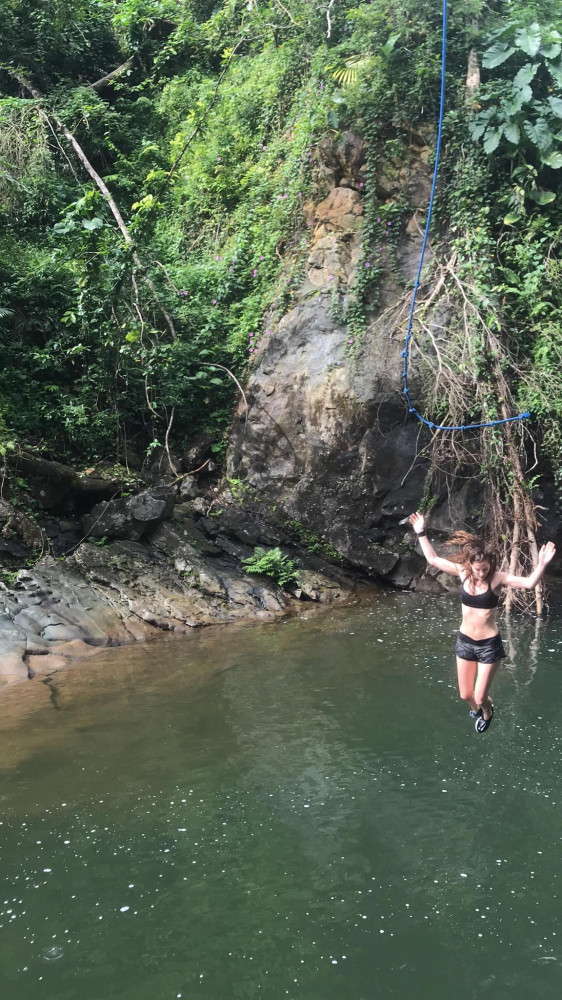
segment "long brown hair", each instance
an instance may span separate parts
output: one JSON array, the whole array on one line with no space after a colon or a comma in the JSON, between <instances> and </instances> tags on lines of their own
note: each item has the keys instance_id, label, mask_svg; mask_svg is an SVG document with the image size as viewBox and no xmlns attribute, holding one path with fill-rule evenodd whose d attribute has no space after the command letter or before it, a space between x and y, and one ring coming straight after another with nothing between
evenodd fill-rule
<instances>
[{"instance_id":1,"label":"long brown hair","mask_svg":"<svg viewBox=\"0 0 562 1000\"><path fill-rule=\"evenodd\" d=\"M453 533L444 545L457 547L460 551L454 555L454 561L462 567L470 578L474 579L472 571L472 564L477 562L486 561L490 563L490 569L486 580L490 582L496 570L498 562L498 555L496 549L482 537L460 530Z\"/></svg>"}]
</instances>

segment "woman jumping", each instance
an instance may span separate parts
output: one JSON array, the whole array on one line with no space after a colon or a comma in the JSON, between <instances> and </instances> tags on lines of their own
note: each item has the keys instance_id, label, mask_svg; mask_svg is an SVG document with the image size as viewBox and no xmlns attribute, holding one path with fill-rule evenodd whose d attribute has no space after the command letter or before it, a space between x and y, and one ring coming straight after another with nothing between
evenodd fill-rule
<instances>
[{"instance_id":1,"label":"woman jumping","mask_svg":"<svg viewBox=\"0 0 562 1000\"><path fill-rule=\"evenodd\" d=\"M481 538L463 531L456 531L446 544L461 547L455 562L437 556L425 533L425 516L415 512L409 518L428 564L461 579L462 622L455 646L460 697L471 705L470 716L476 720L475 727L478 733L486 732L493 718L494 710L489 691L501 658L506 656L496 621L495 610L499 601L499 592L502 586L527 589L533 589L542 576L547 565L555 555L555 545L550 541L540 549L537 566L528 577L520 577L497 569L497 553Z\"/></svg>"}]
</instances>

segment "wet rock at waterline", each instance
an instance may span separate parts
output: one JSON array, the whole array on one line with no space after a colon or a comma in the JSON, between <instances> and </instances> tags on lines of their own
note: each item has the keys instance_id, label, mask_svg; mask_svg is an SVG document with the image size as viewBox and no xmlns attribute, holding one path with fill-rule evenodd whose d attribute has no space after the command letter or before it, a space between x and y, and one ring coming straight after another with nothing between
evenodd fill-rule
<instances>
[{"instance_id":1,"label":"wet rock at waterline","mask_svg":"<svg viewBox=\"0 0 562 1000\"><path fill-rule=\"evenodd\" d=\"M109 543L83 542L69 558L61 561L50 557L40 561L32 570L22 570L12 585L0 584L0 684L39 676L44 678L72 663L82 665L101 647L126 643L156 635L163 630L186 631L196 627L241 620L270 620L288 612L296 599L329 603L351 597L354 582L328 564L323 574L312 556L309 570L302 570L302 585L292 594L279 588L270 578L246 574L240 561L254 550L228 535L228 517L220 524L228 504L224 503L216 519L195 515L194 504L182 503L172 509L173 519L157 520L159 501L167 504L166 512L170 511L166 490L159 496L152 490L149 504L142 495L138 505L127 504L128 511L156 513L149 539L117 539ZM115 510L109 503L105 529L128 522L114 520ZM233 512L229 522L238 523Z\"/></svg>"}]
</instances>

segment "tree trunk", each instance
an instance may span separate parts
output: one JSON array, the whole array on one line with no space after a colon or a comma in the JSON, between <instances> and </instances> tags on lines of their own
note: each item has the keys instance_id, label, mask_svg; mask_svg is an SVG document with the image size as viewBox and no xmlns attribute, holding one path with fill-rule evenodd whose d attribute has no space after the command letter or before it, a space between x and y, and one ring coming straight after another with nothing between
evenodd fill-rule
<instances>
[{"instance_id":1,"label":"tree trunk","mask_svg":"<svg viewBox=\"0 0 562 1000\"><path fill-rule=\"evenodd\" d=\"M479 88L481 80L480 75L480 69L477 52L475 48L471 48L469 52L468 59L466 82L466 94L467 100L471 99ZM478 32L479 24L477 19L473 18L471 22L471 27Z\"/></svg>"}]
</instances>

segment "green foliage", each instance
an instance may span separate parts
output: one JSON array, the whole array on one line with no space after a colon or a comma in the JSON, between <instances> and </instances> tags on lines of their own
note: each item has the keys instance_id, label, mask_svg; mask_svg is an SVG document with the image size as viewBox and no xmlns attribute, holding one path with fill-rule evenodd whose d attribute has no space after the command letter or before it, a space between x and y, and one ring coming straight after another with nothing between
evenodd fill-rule
<instances>
[{"instance_id":1,"label":"green foliage","mask_svg":"<svg viewBox=\"0 0 562 1000\"><path fill-rule=\"evenodd\" d=\"M399 283L402 228L413 212L406 195L385 196L380 177L409 169L411 146L434 140L439 98L441 5L432 0L340 0L330 8L329 34L326 4L197 0L47 0L26 5L0 0L3 28L0 44L0 285L0 448L22 440L72 460L122 457L130 448L142 458L168 437L172 448L200 430L211 432L220 455L238 390L220 364L244 381L260 343L291 304L308 256L309 230L301 205L319 198L315 184L318 141L352 129L366 139L363 244L352 294L332 293L334 314L346 320L353 343L377 307L381 277L390 268ZM445 142L438 219L447 253L453 240L461 273L489 327L505 338L519 374L510 385L517 400L536 414L556 475L561 467L562 414L557 335L562 317L559 231L562 221L558 196L562 166L562 42L556 29L559 1L466 2L450 5ZM118 205L134 245L125 242L108 203L52 119L53 112L71 130ZM465 108L466 53L474 44L483 50L484 78L474 115ZM488 359L476 333L462 365L486 384ZM14 68L45 94L41 100L29 95ZM127 61L127 71L98 87L98 81ZM470 401L477 417L482 400Z\"/></svg>"},{"instance_id":2,"label":"green foliage","mask_svg":"<svg viewBox=\"0 0 562 1000\"><path fill-rule=\"evenodd\" d=\"M295 533L301 544L304 545L309 553L318 555L329 560L341 563L342 559L341 555L327 542L326 542L315 532L306 527L303 523L297 520L290 519L285 522L286 528Z\"/></svg>"},{"instance_id":3,"label":"green foliage","mask_svg":"<svg viewBox=\"0 0 562 1000\"><path fill-rule=\"evenodd\" d=\"M483 55L482 64L485 69L493 70L502 65L502 76L509 71L509 79L495 79L482 87L478 93L479 106L486 105L468 125L473 140L482 140L484 152L489 155L497 151L513 164L511 171L512 190L507 202L509 210L503 221L510 226L519 221L527 214L527 199L542 207L554 200L557 194L542 185L551 182L551 171L562 168L562 34L552 25L540 25L537 20L528 25L512 19L487 37L488 45Z\"/></svg>"},{"instance_id":4,"label":"green foliage","mask_svg":"<svg viewBox=\"0 0 562 1000\"><path fill-rule=\"evenodd\" d=\"M297 564L287 556L277 547L267 550L261 547L256 547L252 556L242 561L247 573L270 576L279 586L284 587L298 583Z\"/></svg>"},{"instance_id":5,"label":"green foliage","mask_svg":"<svg viewBox=\"0 0 562 1000\"><path fill-rule=\"evenodd\" d=\"M4 458L10 452L14 451L16 447L16 442L9 433L2 413L0 410L0 458Z\"/></svg>"}]
</instances>

